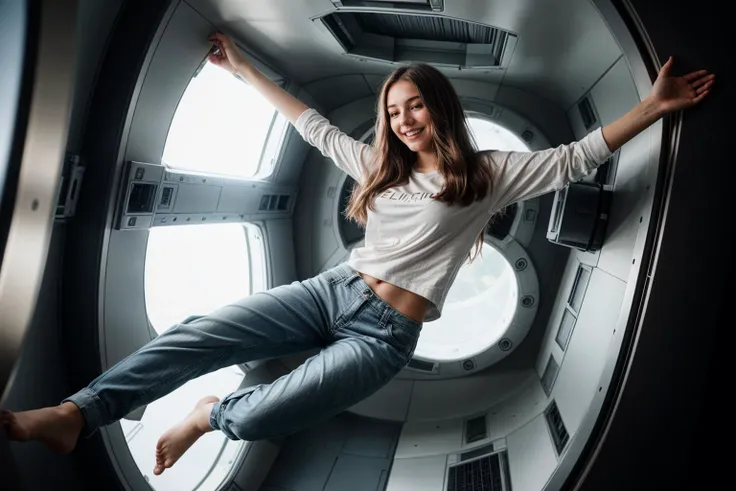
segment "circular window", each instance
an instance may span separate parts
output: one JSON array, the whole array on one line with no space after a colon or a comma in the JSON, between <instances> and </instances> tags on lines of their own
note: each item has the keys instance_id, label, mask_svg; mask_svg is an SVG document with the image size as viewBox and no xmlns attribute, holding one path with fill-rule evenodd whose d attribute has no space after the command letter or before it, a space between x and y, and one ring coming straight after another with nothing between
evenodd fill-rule
<instances>
[{"instance_id":1,"label":"circular window","mask_svg":"<svg viewBox=\"0 0 736 491\"><path fill-rule=\"evenodd\" d=\"M517 135L505 128L495 123L480 117L469 116L466 119L468 126L476 144L477 150L523 151L524 152L530 151L528 145Z\"/></svg>"},{"instance_id":2,"label":"circular window","mask_svg":"<svg viewBox=\"0 0 736 491\"><path fill-rule=\"evenodd\" d=\"M501 253L488 244L484 244L481 253L473 263L466 263L461 267L455 280L448 293L441 318L435 321L425 323L414 355L419 358L443 362L463 360L474 356L487 350L501 339L513 320L518 302L518 284L512 267Z\"/></svg>"}]
</instances>

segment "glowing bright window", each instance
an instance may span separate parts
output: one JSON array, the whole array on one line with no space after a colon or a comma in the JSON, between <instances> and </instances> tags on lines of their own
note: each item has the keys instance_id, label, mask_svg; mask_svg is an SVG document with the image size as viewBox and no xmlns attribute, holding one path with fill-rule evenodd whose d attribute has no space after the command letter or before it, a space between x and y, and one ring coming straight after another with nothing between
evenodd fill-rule
<instances>
[{"instance_id":1,"label":"glowing bright window","mask_svg":"<svg viewBox=\"0 0 736 491\"><path fill-rule=\"evenodd\" d=\"M130 451L141 473L155 491L214 491L219 488L225 478L238 461L238 454L244 450L246 442L229 440L219 431L210 432L201 437L179 460L172 468L167 469L160 477L153 474L156 443L162 434L184 418L192 409L197 401L206 395L214 395L221 398L238 389L244 374L236 367L228 367L190 381L175 391L148 405L141 421L119 420Z\"/></svg>"},{"instance_id":2,"label":"glowing bright window","mask_svg":"<svg viewBox=\"0 0 736 491\"><path fill-rule=\"evenodd\" d=\"M250 295L250 266L248 244L243 224L213 224L209 225L194 225L155 227L150 230L145 265L145 294L148 317L155 330L160 333L189 316L209 314L219 307Z\"/></svg>"},{"instance_id":3,"label":"glowing bright window","mask_svg":"<svg viewBox=\"0 0 736 491\"><path fill-rule=\"evenodd\" d=\"M515 134L503 127L488 120L482 118L470 116L467 120L469 127L477 145L478 150L526 151L530 151L525 142Z\"/></svg>"},{"instance_id":4,"label":"glowing bright window","mask_svg":"<svg viewBox=\"0 0 736 491\"><path fill-rule=\"evenodd\" d=\"M207 62L202 69L190 82L180 101L171 123L161 161L167 166L175 169L240 177L264 176L272 171L272 163L279 149L286 126L286 120L254 88L225 70Z\"/></svg>"},{"instance_id":5,"label":"glowing bright window","mask_svg":"<svg viewBox=\"0 0 736 491\"><path fill-rule=\"evenodd\" d=\"M518 295L518 286L513 269L503 255L490 245L484 244L481 256L477 257L473 263L465 263L460 269L455 281L448 293L441 318L435 321L425 323L415 353L417 357L439 361L456 361L465 359L483 352L498 341L507 330L515 315Z\"/></svg>"},{"instance_id":6,"label":"glowing bright window","mask_svg":"<svg viewBox=\"0 0 736 491\"><path fill-rule=\"evenodd\" d=\"M465 263L460 269L456 279L448 293L441 318L425 324L415 352L417 357L439 361L458 361L474 356L485 351L502 337L513 320L518 302L518 284L512 267L501 253L489 244L484 244L481 255L471 264ZM484 118L468 115L467 122L478 150L529 151L528 145L512 132Z\"/></svg>"},{"instance_id":7,"label":"glowing bright window","mask_svg":"<svg viewBox=\"0 0 736 491\"><path fill-rule=\"evenodd\" d=\"M155 227L150 230L146 256L144 286L147 313L152 326L160 334L191 315L207 315L219 307L261 290L265 287L265 269L262 242L259 230L244 224L213 224ZM155 491L212 491L217 490L238 460L246 442L228 440L220 431L205 434L172 468L155 477L152 472L155 459L155 445L161 435L188 414L198 400L207 395L214 395L221 398L239 388L244 374L238 366L231 366L192 380L173 392L149 405L140 421L120 420L127 443L137 465Z\"/></svg>"}]
</instances>

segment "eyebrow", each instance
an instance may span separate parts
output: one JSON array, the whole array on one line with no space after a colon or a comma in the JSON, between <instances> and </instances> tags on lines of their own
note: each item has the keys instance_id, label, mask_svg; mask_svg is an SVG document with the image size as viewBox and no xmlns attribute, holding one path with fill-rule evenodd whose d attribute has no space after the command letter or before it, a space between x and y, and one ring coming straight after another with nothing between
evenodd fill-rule
<instances>
[{"instance_id":1,"label":"eyebrow","mask_svg":"<svg viewBox=\"0 0 736 491\"><path fill-rule=\"evenodd\" d=\"M415 99L420 99L420 96L418 95L416 96L414 96L408 99L406 102L410 102L414 100ZM387 106L387 108L395 107L398 105L394 104L390 104L392 105Z\"/></svg>"}]
</instances>

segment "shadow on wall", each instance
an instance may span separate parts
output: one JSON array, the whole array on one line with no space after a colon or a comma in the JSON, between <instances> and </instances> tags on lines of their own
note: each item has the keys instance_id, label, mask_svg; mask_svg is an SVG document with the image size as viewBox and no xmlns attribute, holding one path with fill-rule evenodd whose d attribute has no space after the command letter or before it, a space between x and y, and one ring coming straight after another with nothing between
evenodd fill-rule
<instances>
[{"instance_id":1,"label":"shadow on wall","mask_svg":"<svg viewBox=\"0 0 736 491\"><path fill-rule=\"evenodd\" d=\"M59 290L64 238L64 225L56 225L51 238L46 267L34 315L26 337L14 381L6 402L7 408L13 410L25 410L33 408L56 405L71 392L66 377L65 361L61 352L59 317ZM47 489L52 482L58 488L81 489L70 463L70 456L52 453L39 443L6 443L4 433L0 433L0 489L12 491ZM25 486L10 486L7 482L21 477Z\"/></svg>"},{"instance_id":2,"label":"shadow on wall","mask_svg":"<svg viewBox=\"0 0 736 491\"><path fill-rule=\"evenodd\" d=\"M21 490L27 489L22 486L21 481L20 474L18 473L16 463L10 448L9 442L6 440L4 432L0 432L0 476L2 476L3 489L22 491Z\"/></svg>"}]
</instances>

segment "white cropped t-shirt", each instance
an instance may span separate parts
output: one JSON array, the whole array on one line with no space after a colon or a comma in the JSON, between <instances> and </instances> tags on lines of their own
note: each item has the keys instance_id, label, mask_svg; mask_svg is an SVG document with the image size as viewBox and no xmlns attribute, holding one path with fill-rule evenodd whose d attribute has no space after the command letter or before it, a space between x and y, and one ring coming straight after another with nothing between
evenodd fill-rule
<instances>
[{"instance_id":1,"label":"white cropped t-shirt","mask_svg":"<svg viewBox=\"0 0 736 491\"><path fill-rule=\"evenodd\" d=\"M431 198L442 189L444 179L439 172L422 173L413 171L408 183L387 190L377 197L374 210L368 209L364 246L352 250L348 263L353 269L415 293L429 300L430 304L425 322L440 318L448 291L478 236L494 213L515 202L523 201L560 189L570 182L578 181L604 162L611 154L599 127L579 141L549 149L531 152L505 151L483 151L484 159L493 174L492 191L483 199L466 206L448 205ZM308 109L299 116L294 126L302 137L359 183L368 174L373 150L370 145L359 142L342 132L314 109Z\"/></svg>"}]
</instances>

